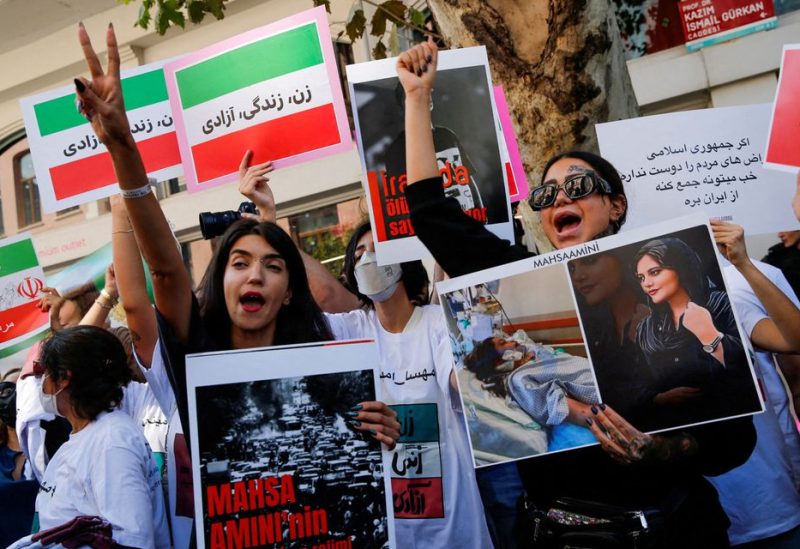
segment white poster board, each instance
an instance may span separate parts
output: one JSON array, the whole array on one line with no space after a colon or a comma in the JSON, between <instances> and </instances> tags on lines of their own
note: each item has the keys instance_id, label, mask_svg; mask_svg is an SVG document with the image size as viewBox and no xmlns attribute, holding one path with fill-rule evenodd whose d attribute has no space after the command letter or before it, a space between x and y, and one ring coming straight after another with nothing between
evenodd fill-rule
<instances>
[{"instance_id":1,"label":"white poster board","mask_svg":"<svg viewBox=\"0 0 800 549\"><path fill-rule=\"evenodd\" d=\"M363 401L380 400L377 345L370 341L338 341L324 343L189 355L186 364L197 541L197 548L242 546L235 540L249 539L264 540L252 546L355 547L368 546L362 532L369 531L371 542L379 547L392 543L394 528L388 461L378 442L347 425L347 410Z\"/></svg>"},{"instance_id":2,"label":"white poster board","mask_svg":"<svg viewBox=\"0 0 800 549\"><path fill-rule=\"evenodd\" d=\"M621 230L628 230L700 211L708 217L721 218L743 226L749 235L799 229L800 225L794 215L789 203L795 189L795 179L792 175L764 169L762 165L770 123L771 104L761 104L672 113L601 124L596 127L601 154L617 168L623 180L629 205L627 221Z\"/></svg>"}]
</instances>

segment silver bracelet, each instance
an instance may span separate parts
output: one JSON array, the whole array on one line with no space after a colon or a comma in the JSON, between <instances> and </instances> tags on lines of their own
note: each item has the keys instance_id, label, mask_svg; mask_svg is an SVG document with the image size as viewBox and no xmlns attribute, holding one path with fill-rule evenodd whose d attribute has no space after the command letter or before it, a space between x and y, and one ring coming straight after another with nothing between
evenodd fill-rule
<instances>
[{"instance_id":1,"label":"silver bracelet","mask_svg":"<svg viewBox=\"0 0 800 549\"><path fill-rule=\"evenodd\" d=\"M148 178L148 183L141 187L134 189L128 190L124 189L120 189L120 194L123 198L128 199L135 199L144 197L150 194L153 186L158 182L153 178Z\"/></svg>"}]
</instances>

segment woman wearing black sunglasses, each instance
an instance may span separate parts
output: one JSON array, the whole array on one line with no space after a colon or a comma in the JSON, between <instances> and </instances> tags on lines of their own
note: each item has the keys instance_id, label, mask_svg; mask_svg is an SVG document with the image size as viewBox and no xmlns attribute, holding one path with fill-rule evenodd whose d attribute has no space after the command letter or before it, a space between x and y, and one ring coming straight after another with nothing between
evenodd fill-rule
<instances>
[{"instance_id":1,"label":"woman wearing black sunglasses","mask_svg":"<svg viewBox=\"0 0 800 549\"><path fill-rule=\"evenodd\" d=\"M613 410L600 405L591 427L601 446L541 457L518 464L527 491L537 505L547 509L558 498L568 497L614 505L633 510L657 509L666 519L666 525L647 547L726 547L728 521L714 490L702 475L718 475L745 462L755 445L755 434L750 417L659 435L647 435L639 432ZM489 233L481 224L464 216L457 204L444 198L433 148L430 113L428 106L436 74L437 47L430 41L401 54L397 64L398 76L406 92L407 178L406 194L415 231L447 273L455 276L517 260L532 255L525 248L511 244ZM532 207L539 210L545 233L556 249L578 244L617 232L626 219L627 203L619 176L610 163L590 153L572 152L555 157L545 166L544 187L531 193ZM531 544L533 537L529 532L521 542Z\"/></svg>"}]
</instances>

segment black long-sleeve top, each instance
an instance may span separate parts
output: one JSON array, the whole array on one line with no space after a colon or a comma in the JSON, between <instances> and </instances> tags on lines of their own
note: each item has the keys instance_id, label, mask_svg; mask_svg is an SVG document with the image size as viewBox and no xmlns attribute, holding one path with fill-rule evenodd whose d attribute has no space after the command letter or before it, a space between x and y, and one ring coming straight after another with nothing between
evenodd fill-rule
<instances>
[{"instance_id":1,"label":"black long-sleeve top","mask_svg":"<svg viewBox=\"0 0 800 549\"><path fill-rule=\"evenodd\" d=\"M681 501L702 512L706 528L721 528L723 533L728 523L714 490L702 475L716 476L743 464L749 457L755 445L756 436L751 417L746 417L685 429L698 443L698 452L689 458L665 463L622 465L614 461L598 446L538 457L517 463L529 496L546 506L556 498L566 496L632 507L675 507ZM456 201L445 197L440 177L436 177L408 185L405 190L414 231L449 276L457 276L532 256L527 249L499 238L488 231L483 225L464 214Z\"/></svg>"}]
</instances>

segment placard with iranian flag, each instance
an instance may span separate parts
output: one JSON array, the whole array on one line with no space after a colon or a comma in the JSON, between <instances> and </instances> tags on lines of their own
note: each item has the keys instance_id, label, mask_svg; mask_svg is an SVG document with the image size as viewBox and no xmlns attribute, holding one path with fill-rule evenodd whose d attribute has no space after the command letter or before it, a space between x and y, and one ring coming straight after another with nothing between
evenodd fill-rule
<instances>
[{"instance_id":1,"label":"placard with iranian flag","mask_svg":"<svg viewBox=\"0 0 800 549\"><path fill-rule=\"evenodd\" d=\"M324 7L318 7L218 43L167 65L165 71L176 122L188 191L197 191L238 179L238 168L246 149L254 150L253 164L273 160L278 168L348 150L353 146Z\"/></svg>"},{"instance_id":2,"label":"placard with iranian flag","mask_svg":"<svg viewBox=\"0 0 800 549\"><path fill-rule=\"evenodd\" d=\"M44 212L52 212L103 198L119 192L111 158L104 145L97 139L89 122L77 111L74 85L70 85L24 98L20 102ZM148 175L159 180L166 180L183 174L171 108L164 79L163 65L169 60L121 71L123 95L132 132L142 156Z\"/></svg>"},{"instance_id":3,"label":"placard with iranian flag","mask_svg":"<svg viewBox=\"0 0 800 549\"><path fill-rule=\"evenodd\" d=\"M778 86L773 106L770 124L770 128L764 161L765 168L796 173L800 167L800 148L797 143L800 138L800 44L784 45Z\"/></svg>"},{"instance_id":4,"label":"placard with iranian flag","mask_svg":"<svg viewBox=\"0 0 800 549\"><path fill-rule=\"evenodd\" d=\"M34 249L30 234L24 233L0 240L0 359L4 358L31 346L34 342L44 336L49 327L49 314L39 309L40 292L44 285L45 278Z\"/></svg>"}]
</instances>

